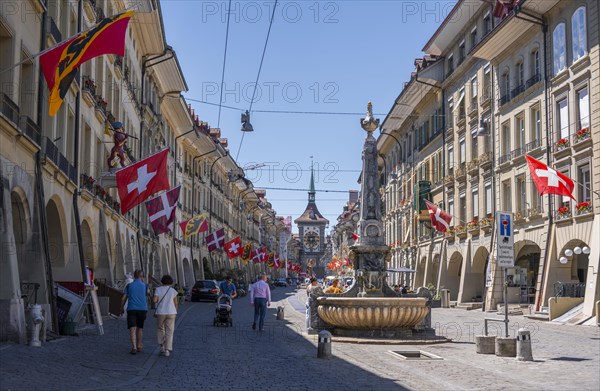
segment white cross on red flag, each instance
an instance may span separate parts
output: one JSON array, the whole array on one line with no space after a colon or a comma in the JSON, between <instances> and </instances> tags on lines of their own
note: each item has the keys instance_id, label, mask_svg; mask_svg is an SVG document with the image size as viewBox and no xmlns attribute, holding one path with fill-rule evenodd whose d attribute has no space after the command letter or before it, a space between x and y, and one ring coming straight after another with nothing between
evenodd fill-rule
<instances>
[{"instance_id":1,"label":"white cross on red flag","mask_svg":"<svg viewBox=\"0 0 600 391\"><path fill-rule=\"evenodd\" d=\"M167 165L169 149L166 149L117 171L116 172L116 179L122 214L126 213L135 206L141 203L157 192L170 189L167 171Z\"/></svg>"},{"instance_id":2,"label":"white cross on red flag","mask_svg":"<svg viewBox=\"0 0 600 391\"><path fill-rule=\"evenodd\" d=\"M277 253L274 255L274 259L273 261L274 265L274 269L279 269L281 265L280 258L278 254Z\"/></svg>"},{"instance_id":3,"label":"white cross on red flag","mask_svg":"<svg viewBox=\"0 0 600 391\"><path fill-rule=\"evenodd\" d=\"M167 232L172 232L173 228L173 223L175 219L175 214L180 193L181 185L169 191L163 193L159 196L148 200L145 204L153 230L156 235Z\"/></svg>"},{"instance_id":4,"label":"white cross on red flag","mask_svg":"<svg viewBox=\"0 0 600 391\"><path fill-rule=\"evenodd\" d=\"M243 248L241 243L241 239L240 236L239 236L224 244L226 245L225 246L225 250L230 260L231 259L232 259L242 255Z\"/></svg>"},{"instance_id":5,"label":"white cross on red flag","mask_svg":"<svg viewBox=\"0 0 600 391\"><path fill-rule=\"evenodd\" d=\"M432 226L437 230L441 232L445 232L449 227L450 223L452 220L452 216L448 213L439 208L434 204L426 200L426 205L428 209L430 216Z\"/></svg>"},{"instance_id":6,"label":"white cross on red flag","mask_svg":"<svg viewBox=\"0 0 600 391\"><path fill-rule=\"evenodd\" d=\"M527 155L526 158L533 181L540 195L547 194L555 194L569 197L575 199L572 194L574 187L574 182L569 178L563 174L549 167L545 164Z\"/></svg>"},{"instance_id":7,"label":"white cross on red flag","mask_svg":"<svg viewBox=\"0 0 600 391\"><path fill-rule=\"evenodd\" d=\"M205 242L207 246L209 252L211 252L218 249L223 248L225 241L225 232L223 227L221 229L209 234L205 238Z\"/></svg>"}]
</instances>

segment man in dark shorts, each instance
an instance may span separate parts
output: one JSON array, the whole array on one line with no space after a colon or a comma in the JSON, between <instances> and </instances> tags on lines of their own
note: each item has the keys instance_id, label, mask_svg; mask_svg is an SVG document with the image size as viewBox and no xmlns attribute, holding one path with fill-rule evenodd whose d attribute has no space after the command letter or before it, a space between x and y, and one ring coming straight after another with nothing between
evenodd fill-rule
<instances>
[{"instance_id":1,"label":"man in dark shorts","mask_svg":"<svg viewBox=\"0 0 600 391\"><path fill-rule=\"evenodd\" d=\"M127 323L130 333L130 337L132 345L131 354L135 354L143 348L142 337L144 323L148 309L147 301L148 287L143 281L144 275L141 270L136 270L134 273L135 280L125 287L121 305L121 312L122 314L127 300Z\"/></svg>"}]
</instances>

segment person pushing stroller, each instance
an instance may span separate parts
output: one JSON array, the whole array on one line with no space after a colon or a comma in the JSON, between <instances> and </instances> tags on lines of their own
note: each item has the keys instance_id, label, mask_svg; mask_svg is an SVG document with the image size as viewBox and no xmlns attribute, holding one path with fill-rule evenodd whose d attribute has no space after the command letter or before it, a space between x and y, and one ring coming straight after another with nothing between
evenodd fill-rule
<instances>
[{"instance_id":1,"label":"person pushing stroller","mask_svg":"<svg viewBox=\"0 0 600 391\"><path fill-rule=\"evenodd\" d=\"M230 296L233 299L237 297L237 290L235 285L233 284L231 276L227 276L225 281L223 281L220 285L221 294Z\"/></svg>"}]
</instances>

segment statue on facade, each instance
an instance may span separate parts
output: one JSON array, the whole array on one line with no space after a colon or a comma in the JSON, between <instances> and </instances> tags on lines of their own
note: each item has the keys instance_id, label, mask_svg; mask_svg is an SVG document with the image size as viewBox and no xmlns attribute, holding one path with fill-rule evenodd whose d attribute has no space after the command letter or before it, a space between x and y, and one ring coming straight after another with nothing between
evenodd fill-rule
<instances>
[{"instance_id":1,"label":"statue on facade","mask_svg":"<svg viewBox=\"0 0 600 391\"><path fill-rule=\"evenodd\" d=\"M109 168L116 168L115 158L118 157L121 167L125 167L124 147L129 137L129 135L124 131L122 122L114 122L112 126L114 130L113 137L114 145L111 150L107 162Z\"/></svg>"}]
</instances>

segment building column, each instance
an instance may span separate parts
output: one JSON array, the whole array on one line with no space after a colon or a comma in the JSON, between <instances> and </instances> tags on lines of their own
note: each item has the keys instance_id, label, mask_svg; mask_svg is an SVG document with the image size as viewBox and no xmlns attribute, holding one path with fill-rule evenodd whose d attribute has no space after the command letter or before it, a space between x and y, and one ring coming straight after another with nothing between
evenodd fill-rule
<instances>
[{"instance_id":1,"label":"building column","mask_svg":"<svg viewBox=\"0 0 600 391\"><path fill-rule=\"evenodd\" d=\"M11 341L19 343L27 343L25 317L23 300L21 297L20 282L15 242L12 226L12 210L9 183L9 180L3 174L2 166L0 166L0 236L1 240L0 247L0 296L0 341Z\"/></svg>"}]
</instances>

